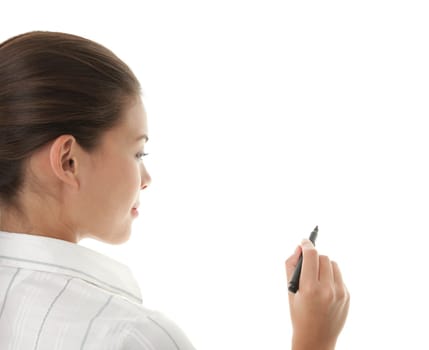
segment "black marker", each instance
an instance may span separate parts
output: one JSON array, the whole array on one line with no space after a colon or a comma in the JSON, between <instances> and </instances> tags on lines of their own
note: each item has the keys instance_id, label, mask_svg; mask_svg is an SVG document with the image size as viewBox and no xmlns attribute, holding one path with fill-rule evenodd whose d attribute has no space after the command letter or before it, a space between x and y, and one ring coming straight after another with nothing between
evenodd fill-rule
<instances>
[{"instance_id":1,"label":"black marker","mask_svg":"<svg viewBox=\"0 0 429 350\"><path fill-rule=\"evenodd\" d=\"M296 293L299 288L299 281L301 273L302 266L302 262L303 258L301 253L297 264L295 270L289 283L288 290L293 293ZM318 231L318 227L317 225L313 231L312 231L310 235L309 239L315 246L315 241L317 237Z\"/></svg>"}]
</instances>

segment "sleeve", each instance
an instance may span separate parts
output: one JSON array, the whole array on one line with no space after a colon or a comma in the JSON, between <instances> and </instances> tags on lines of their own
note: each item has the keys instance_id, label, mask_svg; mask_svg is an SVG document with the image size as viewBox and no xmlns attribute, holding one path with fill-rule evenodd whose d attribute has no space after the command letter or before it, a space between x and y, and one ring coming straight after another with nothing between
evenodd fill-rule
<instances>
[{"instance_id":1,"label":"sleeve","mask_svg":"<svg viewBox=\"0 0 429 350\"><path fill-rule=\"evenodd\" d=\"M123 335L120 350L196 350L185 334L176 324L160 312L154 311L148 315L140 318L130 323L129 327L124 330L125 334Z\"/></svg>"}]
</instances>

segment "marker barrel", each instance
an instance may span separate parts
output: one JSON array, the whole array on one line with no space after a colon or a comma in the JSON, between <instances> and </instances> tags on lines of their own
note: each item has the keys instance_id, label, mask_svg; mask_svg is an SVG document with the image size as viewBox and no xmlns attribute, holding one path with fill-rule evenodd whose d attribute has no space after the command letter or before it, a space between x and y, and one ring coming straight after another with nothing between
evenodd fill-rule
<instances>
[{"instance_id":1,"label":"marker barrel","mask_svg":"<svg viewBox=\"0 0 429 350\"><path fill-rule=\"evenodd\" d=\"M299 283L302 267L302 263L303 259L302 252L301 254L291 279L288 286L288 290L292 293L296 293L298 291L299 287ZM318 226L316 226L316 227L311 233L309 239L313 244L314 246L318 233Z\"/></svg>"}]
</instances>

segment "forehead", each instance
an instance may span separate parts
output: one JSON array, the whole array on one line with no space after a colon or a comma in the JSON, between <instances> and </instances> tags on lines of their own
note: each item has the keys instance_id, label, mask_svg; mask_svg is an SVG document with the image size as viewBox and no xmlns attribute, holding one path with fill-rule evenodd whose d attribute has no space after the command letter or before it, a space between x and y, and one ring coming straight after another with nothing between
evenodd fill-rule
<instances>
[{"instance_id":1,"label":"forehead","mask_svg":"<svg viewBox=\"0 0 429 350\"><path fill-rule=\"evenodd\" d=\"M144 134L148 135L147 119L146 112L144 106L140 97L133 100L129 105L125 107L122 117L121 123L116 127L109 131L110 135L108 136L115 139L118 141L123 140L129 142L134 142L137 136Z\"/></svg>"},{"instance_id":2,"label":"forehead","mask_svg":"<svg viewBox=\"0 0 429 350\"><path fill-rule=\"evenodd\" d=\"M143 134L148 135L147 120L146 113L140 97L133 100L125 107L119 124L113 128L105 132L102 137L101 146L99 150L101 156L106 153L110 154L118 152L122 154L123 150L129 150L130 148L143 143L144 139L137 141L137 137Z\"/></svg>"},{"instance_id":3,"label":"forehead","mask_svg":"<svg viewBox=\"0 0 429 350\"><path fill-rule=\"evenodd\" d=\"M131 102L124 110L122 127L129 132L138 133L142 133L147 134L147 118L145 109L142 101L140 97Z\"/></svg>"}]
</instances>

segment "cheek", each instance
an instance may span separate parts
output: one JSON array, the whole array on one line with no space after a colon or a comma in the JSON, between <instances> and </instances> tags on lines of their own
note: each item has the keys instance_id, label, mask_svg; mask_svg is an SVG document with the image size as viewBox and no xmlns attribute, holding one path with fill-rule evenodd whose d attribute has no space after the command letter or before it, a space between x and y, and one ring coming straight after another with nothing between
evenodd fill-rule
<instances>
[{"instance_id":1,"label":"cheek","mask_svg":"<svg viewBox=\"0 0 429 350\"><path fill-rule=\"evenodd\" d=\"M125 207L132 206L136 200L138 195L140 180L139 166L137 161L133 162L134 161L122 160L124 161L107 164L104 164L103 169L94 178L95 182L91 192L97 198L101 205L107 210L120 211Z\"/></svg>"},{"instance_id":2,"label":"cheek","mask_svg":"<svg viewBox=\"0 0 429 350\"><path fill-rule=\"evenodd\" d=\"M140 174L139 165L137 161L127 161L116 167L113 173L112 186L116 186L117 190L118 197L122 198L124 201L128 201L131 197L131 201L135 201L140 187Z\"/></svg>"}]
</instances>

